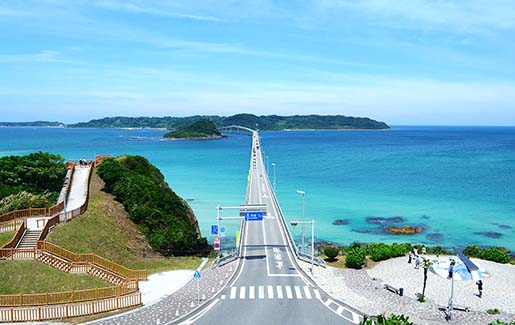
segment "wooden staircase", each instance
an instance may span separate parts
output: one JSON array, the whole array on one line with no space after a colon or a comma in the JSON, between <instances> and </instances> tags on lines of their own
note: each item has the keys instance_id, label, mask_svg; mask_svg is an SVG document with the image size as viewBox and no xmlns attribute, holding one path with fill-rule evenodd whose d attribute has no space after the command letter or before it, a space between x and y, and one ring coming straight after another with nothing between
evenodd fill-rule
<instances>
[{"instance_id":1,"label":"wooden staircase","mask_svg":"<svg viewBox=\"0 0 515 325\"><path fill-rule=\"evenodd\" d=\"M89 270L88 268L87 273L91 275L118 286L122 285L126 282L125 278L115 273L100 267L94 265L90 265Z\"/></svg>"},{"instance_id":2,"label":"wooden staircase","mask_svg":"<svg viewBox=\"0 0 515 325\"><path fill-rule=\"evenodd\" d=\"M35 248L42 231L40 230L31 230L27 229L23 235L22 239L21 239L16 247L16 249L26 249Z\"/></svg>"},{"instance_id":3,"label":"wooden staircase","mask_svg":"<svg viewBox=\"0 0 515 325\"><path fill-rule=\"evenodd\" d=\"M66 260L60 258L54 255L44 252L43 252L38 256L36 258L37 260L50 266L56 268L65 272L70 272L72 268L72 263Z\"/></svg>"}]
</instances>

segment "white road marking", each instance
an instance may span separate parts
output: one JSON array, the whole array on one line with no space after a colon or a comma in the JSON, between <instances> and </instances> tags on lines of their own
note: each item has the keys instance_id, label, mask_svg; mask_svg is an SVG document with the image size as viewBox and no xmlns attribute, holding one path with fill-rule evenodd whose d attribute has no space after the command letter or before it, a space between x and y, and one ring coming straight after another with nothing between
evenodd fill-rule
<instances>
[{"instance_id":1,"label":"white road marking","mask_svg":"<svg viewBox=\"0 0 515 325\"><path fill-rule=\"evenodd\" d=\"M326 302L324 303L326 306L330 306L331 302L332 303L334 302L332 300L328 298Z\"/></svg>"},{"instance_id":2,"label":"white road marking","mask_svg":"<svg viewBox=\"0 0 515 325\"><path fill-rule=\"evenodd\" d=\"M221 295L221 299L224 300L226 299L226 295Z\"/></svg>"},{"instance_id":3,"label":"white road marking","mask_svg":"<svg viewBox=\"0 0 515 325\"><path fill-rule=\"evenodd\" d=\"M273 286L269 286L267 287L268 295L268 299L274 299L274 295Z\"/></svg>"},{"instance_id":4,"label":"white road marking","mask_svg":"<svg viewBox=\"0 0 515 325\"><path fill-rule=\"evenodd\" d=\"M295 287L295 292L297 300L298 299L302 299L302 294L299 286L295 286L294 289Z\"/></svg>"},{"instance_id":5,"label":"white road marking","mask_svg":"<svg viewBox=\"0 0 515 325\"><path fill-rule=\"evenodd\" d=\"M255 297L255 288L254 286L250 286L249 289L249 299L254 299Z\"/></svg>"},{"instance_id":6,"label":"white road marking","mask_svg":"<svg viewBox=\"0 0 515 325\"><path fill-rule=\"evenodd\" d=\"M258 295L259 299L264 299L264 286L259 286L258 291Z\"/></svg>"},{"instance_id":7,"label":"white road marking","mask_svg":"<svg viewBox=\"0 0 515 325\"><path fill-rule=\"evenodd\" d=\"M343 313L344 308L343 307L339 305L337 310L336 313L341 315L342 311Z\"/></svg>"},{"instance_id":8,"label":"white road marking","mask_svg":"<svg viewBox=\"0 0 515 325\"><path fill-rule=\"evenodd\" d=\"M288 299L292 299L293 297L292 291L290 286L287 286L285 287L286 291L286 295Z\"/></svg>"},{"instance_id":9,"label":"white road marking","mask_svg":"<svg viewBox=\"0 0 515 325\"><path fill-rule=\"evenodd\" d=\"M241 299L245 299L246 288L245 286L241 286L240 289L240 294L239 298Z\"/></svg>"},{"instance_id":10,"label":"white road marking","mask_svg":"<svg viewBox=\"0 0 515 325\"><path fill-rule=\"evenodd\" d=\"M304 286L304 293L306 297L306 299L312 299L312 297L308 286Z\"/></svg>"},{"instance_id":11,"label":"white road marking","mask_svg":"<svg viewBox=\"0 0 515 325\"><path fill-rule=\"evenodd\" d=\"M321 296L318 289L314 289L314 291L316 299L321 300Z\"/></svg>"},{"instance_id":12,"label":"white road marking","mask_svg":"<svg viewBox=\"0 0 515 325\"><path fill-rule=\"evenodd\" d=\"M236 297L237 287L231 287L230 299L235 299Z\"/></svg>"},{"instance_id":13,"label":"white road marking","mask_svg":"<svg viewBox=\"0 0 515 325\"><path fill-rule=\"evenodd\" d=\"M278 286L276 287L277 291L277 298L279 299L283 299L283 295L282 288L281 286Z\"/></svg>"}]
</instances>

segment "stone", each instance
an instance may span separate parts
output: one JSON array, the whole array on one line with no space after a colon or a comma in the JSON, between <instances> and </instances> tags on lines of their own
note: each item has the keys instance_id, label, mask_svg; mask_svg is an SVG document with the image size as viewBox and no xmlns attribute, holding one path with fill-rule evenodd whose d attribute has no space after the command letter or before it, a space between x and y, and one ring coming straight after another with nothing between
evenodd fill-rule
<instances>
[{"instance_id":1,"label":"stone","mask_svg":"<svg viewBox=\"0 0 515 325\"><path fill-rule=\"evenodd\" d=\"M349 219L337 219L331 224L336 225L346 225L350 224L350 223Z\"/></svg>"},{"instance_id":2,"label":"stone","mask_svg":"<svg viewBox=\"0 0 515 325\"><path fill-rule=\"evenodd\" d=\"M411 235L414 234L419 233L423 231L423 228L421 227L414 227L409 225L405 225L401 227L396 227L392 226L387 228L388 233L393 234Z\"/></svg>"}]
</instances>

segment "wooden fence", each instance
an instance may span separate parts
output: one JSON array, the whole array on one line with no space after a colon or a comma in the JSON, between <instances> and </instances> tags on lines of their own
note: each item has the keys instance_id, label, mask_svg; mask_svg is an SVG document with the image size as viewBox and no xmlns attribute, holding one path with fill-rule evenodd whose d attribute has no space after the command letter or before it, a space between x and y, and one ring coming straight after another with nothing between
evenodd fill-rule
<instances>
[{"instance_id":1,"label":"wooden fence","mask_svg":"<svg viewBox=\"0 0 515 325\"><path fill-rule=\"evenodd\" d=\"M54 319L65 319L75 317L91 315L132 307L139 306L142 304L141 293L137 292L127 294L100 300L96 300L85 302L43 306L27 307L0 308L0 322L17 322L44 321Z\"/></svg>"},{"instance_id":2,"label":"wooden fence","mask_svg":"<svg viewBox=\"0 0 515 325\"><path fill-rule=\"evenodd\" d=\"M148 270L133 270L125 267L113 261L104 258L93 253L87 254L77 254L52 243L45 241L38 241L37 245L37 249L48 252L63 259L76 263L90 263L98 266L120 275L126 278L131 279L146 280L148 277Z\"/></svg>"},{"instance_id":3,"label":"wooden fence","mask_svg":"<svg viewBox=\"0 0 515 325\"><path fill-rule=\"evenodd\" d=\"M59 223L60 216L59 215L55 215L55 216L47 220L47 221L42 231L38 240L40 241L45 239L49 232L51 228Z\"/></svg>"},{"instance_id":4,"label":"wooden fence","mask_svg":"<svg viewBox=\"0 0 515 325\"><path fill-rule=\"evenodd\" d=\"M4 244L1 248L3 249L7 248L8 249L12 249L16 247L16 245L18 242L22 237L26 229L26 225L24 221L23 223L21 223L17 231L13 237L8 243Z\"/></svg>"},{"instance_id":5,"label":"wooden fence","mask_svg":"<svg viewBox=\"0 0 515 325\"><path fill-rule=\"evenodd\" d=\"M0 233L11 231L17 231L21 223L24 223L25 219L16 219L9 221L0 223Z\"/></svg>"}]
</instances>

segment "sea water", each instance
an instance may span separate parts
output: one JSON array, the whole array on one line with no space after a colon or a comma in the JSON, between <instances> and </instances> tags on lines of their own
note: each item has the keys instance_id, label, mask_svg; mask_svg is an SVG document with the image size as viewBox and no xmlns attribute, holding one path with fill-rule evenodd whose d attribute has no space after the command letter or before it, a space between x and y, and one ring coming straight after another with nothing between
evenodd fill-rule
<instances>
[{"instance_id":1,"label":"sea water","mask_svg":"<svg viewBox=\"0 0 515 325\"><path fill-rule=\"evenodd\" d=\"M305 219L315 220L315 240L346 244L356 241L414 242L451 247L472 244L499 246L515 249L515 127L409 127L403 126L384 131L266 131L260 132L271 181L274 182L274 162L277 196L287 220L302 218L302 199L296 190L305 191ZM249 136L233 135L223 140L203 141L175 141L161 139L165 131L153 130L44 128L0 128L0 155L20 155L42 150L62 155L67 159L91 158L96 154L135 154L145 156L162 171L172 189L187 200L197 215L202 232L211 242L210 225L216 223L216 207L243 204L249 165L251 140ZM422 228L422 232L414 235L392 235L387 233L387 227L409 225ZM238 228L238 221L223 221L227 238L233 238ZM298 228L291 229L297 240L301 236ZM236 213L225 211L226 216Z\"/></svg>"}]
</instances>

